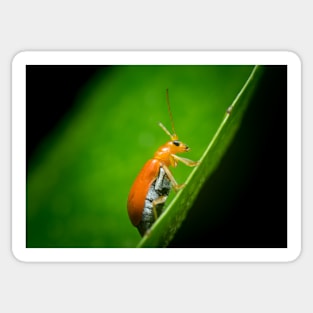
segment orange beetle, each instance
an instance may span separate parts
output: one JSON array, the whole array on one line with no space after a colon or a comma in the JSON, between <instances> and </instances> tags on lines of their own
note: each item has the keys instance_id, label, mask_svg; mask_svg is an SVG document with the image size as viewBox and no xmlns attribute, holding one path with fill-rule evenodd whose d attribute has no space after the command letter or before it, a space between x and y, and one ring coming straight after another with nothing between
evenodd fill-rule
<instances>
[{"instance_id":1,"label":"orange beetle","mask_svg":"<svg viewBox=\"0 0 313 313\"><path fill-rule=\"evenodd\" d=\"M137 177L131 188L128 198L127 206L129 218L134 226L137 227L142 237L147 232L161 213L163 207L172 186L176 192L177 191L185 186L185 184L179 185L176 181L171 172L169 166L176 167L179 161L190 167L196 166L200 163L175 155L181 153L189 151L189 147L185 144L179 141L174 129L174 125L169 102L168 90L166 90L166 97L172 126L173 134L172 134L159 122L159 126L170 136L171 140L159 148L155 153L153 158L147 161Z\"/></svg>"}]
</instances>

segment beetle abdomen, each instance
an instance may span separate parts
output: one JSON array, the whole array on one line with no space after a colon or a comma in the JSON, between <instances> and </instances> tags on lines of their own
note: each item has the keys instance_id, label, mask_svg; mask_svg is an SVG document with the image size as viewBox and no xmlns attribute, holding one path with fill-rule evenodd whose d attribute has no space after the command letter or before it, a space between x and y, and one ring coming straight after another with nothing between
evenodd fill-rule
<instances>
[{"instance_id":1,"label":"beetle abdomen","mask_svg":"<svg viewBox=\"0 0 313 313\"><path fill-rule=\"evenodd\" d=\"M171 183L166 174L162 166L160 166L159 173L157 177L150 187L147 194L141 220L137 227L142 237L146 232L153 224L155 222L155 218L153 210L153 201L154 201L161 197L165 197L166 199L171 189ZM161 216L160 215L164 206L164 201L163 203L157 204L155 208L156 210L157 216Z\"/></svg>"}]
</instances>

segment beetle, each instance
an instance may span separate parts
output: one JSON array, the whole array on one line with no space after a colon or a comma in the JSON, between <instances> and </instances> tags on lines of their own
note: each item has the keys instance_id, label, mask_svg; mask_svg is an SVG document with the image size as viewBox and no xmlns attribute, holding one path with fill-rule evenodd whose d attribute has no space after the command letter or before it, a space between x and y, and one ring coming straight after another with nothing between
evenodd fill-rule
<instances>
[{"instance_id":1,"label":"beetle","mask_svg":"<svg viewBox=\"0 0 313 313\"><path fill-rule=\"evenodd\" d=\"M171 166L176 167L179 161L190 167L198 166L199 162L190 160L176 155L178 153L188 152L190 149L187 145L179 140L174 128L173 118L171 113L168 89L166 91L166 99L172 127L172 135L161 122L159 125L170 138L170 140L157 149L152 159L147 161L139 173L130 190L127 203L128 215L133 225L138 229L141 236L145 235L161 213L171 188L176 192L184 187L186 184L178 184L175 179L169 168Z\"/></svg>"}]
</instances>

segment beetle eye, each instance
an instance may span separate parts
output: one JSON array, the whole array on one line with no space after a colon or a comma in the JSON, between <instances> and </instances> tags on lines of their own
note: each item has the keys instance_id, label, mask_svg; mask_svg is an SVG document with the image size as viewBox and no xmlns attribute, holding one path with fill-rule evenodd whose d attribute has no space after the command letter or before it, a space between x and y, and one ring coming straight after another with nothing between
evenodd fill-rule
<instances>
[{"instance_id":1,"label":"beetle eye","mask_svg":"<svg viewBox=\"0 0 313 313\"><path fill-rule=\"evenodd\" d=\"M180 142L176 140L172 142L174 143L173 144L177 146L181 145L180 144Z\"/></svg>"}]
</instances>

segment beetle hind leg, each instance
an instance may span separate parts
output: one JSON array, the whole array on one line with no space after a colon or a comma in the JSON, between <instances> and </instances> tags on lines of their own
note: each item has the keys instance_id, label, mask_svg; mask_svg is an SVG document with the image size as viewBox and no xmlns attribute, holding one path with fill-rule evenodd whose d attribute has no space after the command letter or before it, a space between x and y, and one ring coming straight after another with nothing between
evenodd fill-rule
<instances>
[{"instance_id":1,"label":"beetle hind leg","mask_svg":"<svg viewBox=\"0 0 313 313\"><path fill-rule=\"evenodd\" d=\"M165 203L165 202L167 198L167 196L163 195L165 196L160 196L160 197L152 201L152 208L154 216L154 219L157 220L158 216L156 208L156 206L161 204Z\"/></svg>"}]
</instances>

